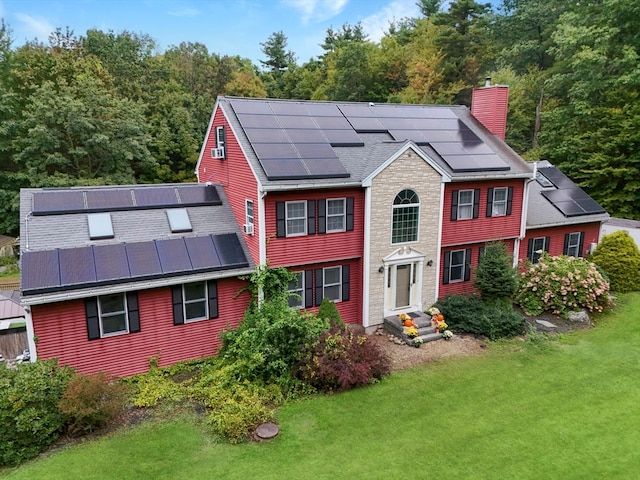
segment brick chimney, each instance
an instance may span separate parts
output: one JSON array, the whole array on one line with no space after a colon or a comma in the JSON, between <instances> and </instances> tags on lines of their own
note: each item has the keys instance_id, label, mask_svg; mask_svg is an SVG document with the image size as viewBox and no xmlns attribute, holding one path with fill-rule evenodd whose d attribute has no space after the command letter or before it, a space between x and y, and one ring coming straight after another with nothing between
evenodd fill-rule
<instances>
[{"instance_id":1,"label":"brick chimney","mask_svg":"<svg viewBox=\"0 0 640 480\"><path fill-rule=\"evenodd\" d=\"M505 140L509 90L508 86L495 85L491 86L491 77L486 77L485 86L480 88L475 88L472 93L472 100L471 113L477 119L492 133L504 141Z\"/></svg>"}]
</instances>

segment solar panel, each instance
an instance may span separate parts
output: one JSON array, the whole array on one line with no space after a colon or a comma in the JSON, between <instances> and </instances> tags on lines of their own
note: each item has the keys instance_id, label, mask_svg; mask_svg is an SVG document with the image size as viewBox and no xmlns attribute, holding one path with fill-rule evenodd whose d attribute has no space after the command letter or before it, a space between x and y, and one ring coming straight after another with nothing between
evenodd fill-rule
<instances>
[{"instance_id":1,"label":"solar panel","mask_svg":"<svg viewBox=\"0 0 640 480\"><path fill-rule=\"evenodd\" d=\"M267 102L258 102L250 100L245 100L235 99L230 101L232 107L236 114L272 114L272 110Z\"/></svg>"},{"instance_id":2,"label":"solar panel","mask_svg":"<svg viewBox=\"0 0 640 480\"><path fill-rule=\"evenodd\" d=\"M181 238L174 238L176 239L156 240L156 246L163 273L175 273L190 272L192 267L184 240Z\"/></svg>"},{"instance_id":3,"label":"solar panel","mask_svg":"<svg viewBox=\"0 0 640 480\"><path fill-rule=\"evenodd\" d=\"M539 169L540 173L548 179L558 188L577 188L577 185L572 181L563 173L555 167L541 167Z\"/></svg>"},{"instance_id":4,"label":"solar panel","mask_svg":"<svg viewBox=\"0 0 640 480\"><path fill-rule=\"evenodd\" d=\"M454 172L492 171L507 171L511 168L497 155L442 155L434 146L434 148L441 156Z\"/></svg>"},{"instance_id":5,"label":"solar panel","mask_svg":"<svg viewBox=\"0 0 640 480\"><path fill-rule=\"evenodd\" d=\"M21 268L22 272L21 279L23 291L35 290L49 288L60 287L60 275L58 255L58 250L47 250L43 251L23 252L21 256Z\"/></svg>"},{"instance_id":6,"label":"solar panel","mask_svg":"<svg viewBox=\"0 0 640 480\"><path fill-rule=\"evenodd\" d=\"M352 103L354 104L343 104L337 105L339 109L346 118L350 121L352 116L353 117L376 118L376 115L372 113L372 111L368 105L364 104Z\"/></svg>"},{"instance_id":7,"label":"solar panel","mask_svg":"<svg viewBox=\"0 0 640 480\"><path fill-rule=\"evenodd\" d=\"M261 143L286 143L290 141L284 129L247 128L245 131L249 140L252 144Z\"/></svg>"},{"instance_id":8,"label":"solar panel","mask_svg":"<svg viewBox=\"0 0 640 480\"><path fill-rule=\"evenodd\" d=\"M315 117L314 119L319 128L326 130L344 130L353 131L352 127L349 123L343 116L338 117L330 116L332 117L327 116L325 117Z\"/></svg>"},{"instance_id":9,"label":"solar panel","mask_svg":"<svg viewBox=\"0 0 640 480\"><path fill-rule=\"evenodd\" d=\"M85 210L85 203L83 191L53 191L34 192L33 197L33 215L49 213L62 213L79 212Z\"/></svg>"},{"instance_id":10,"label":"solar panel","mask_svg":"<svg viewBox=\"0 0 640 480\"><path fill-rule=\"evenodd\" d=\"M427 142L427 138L424 135L425 132L414 130L390 130L389 132L395 141L399 141L410 140L417 143L423 143Z\"/></svg>"},{"instance_id":11,"label":"solar panel","mask_svg":"<svg viewBox=\"0 0 640 480\"><path fill-rule=\"evenodd\" d=\"M270 107L273 112L278 115L299 116L308 116L308 112L303 103L279 102L274 101L272 102L268 102Z\"/></svg>"},{"instance_id":12,"label":"solar panel","mask_svg":"<svg viewBox=\"0 0 640 480\"><path fill-rule=\"evenodd\" d=\"M309 171L310 177L321 178L345 178L350 176L340 161L336 158L305 158L303 161Z\"/></svg>"},{"instance_id":13,"label":"solar panel","mask_svg":"<svg viewBox=\"0 0 640 480\"><path fill-rule=\"evenodd\" d=\"M256 154L261 162L271 159L299 159L299 155L294 145L289 143L275 144L254 144L253 147Z\"/></svg>"},{"instance_id":14,"label":"solar panel","mask_svg":"<svg viewBox=\"0 0 640 480\"><path fill-rule=\"evenodd\" d=\"M287 128L285 131L287 135L291 142L295 144L314 143L321 143L328 144L328 140L326 136L322 130L316 129L291 129Z\"/></svg>"},{"instance_id":15,"label":"solar panel","mask_svg":"<svg viewBox=\"0 0 640 480\"><path fill-rule=\"evenodd\" d=\"M215 186L211 185L194 185L192 186L180 186L176 187L182 205L190 205L194 206L199 205L221 205L221 201Z\"/></svg>"},{"instance_id":16,"label":"solar panel","mask_svg":"<svg viewBox=\"0 0 640 480\"><path fill-rule=\"evenodd\" d=\"M431 146L441 155L462 155L466 154L475 155L495 155L492 149L483 143L470 143L466 144L454 142L441 143L439 142L431 142Z\"/></svg>"},{"instance_id":17,"label":"solar panel","mask_svg":"<svg viewBox=\"0 0 640 480\"><path fill-rule=\"evenodd\" d=\"M298 178L303 178L309 175L307 168L299 158L278 158L274 159L261 159L260 162L268 178L272 180Z\"/></svg>"},{"instance_id":18,"label":"solar panel","mask_svg":"<svg viewBox=\"0 0 640 480\"><path fill-rule=\"evenodd\" d=\"M223 267L234 267L247 266L248 264L246 257L236 234L230 233L231 234L214 235L212 238L214 245Z\"/></svg>"},{"instance_id":19,"label":"solar panel","mask_svg":"<svg viewBox=\"0 0 640 480\"><path fill-rule=\"evenodd\" d=\"M305 106L309 114L310 115L316 117L342 117L342 114L338 108L337 105L328 103L307 103Z\"/></svg>"},{"instance_id":20,"label":"solar panel","mask_svg":"<svg viewBox=\"0 0 640 480\"><path fill-rule=\"evenodd\" d=\"M348 116L348 120L352 126L355 131L363 133L369 132L373 133L378 132L385 132L389 129L383 125L377 118L371 118Z\"/></svg>"},{"instance_id":21,"label":"solar panel","mask_svg":"<svg viewBox=\"0 0 640 480\"><path fill-rule=\"evenodd\" d=\"M576 200L576 203L584 210L586 214L591 214L604 213L607 211L603 207L596 202L596 201L589 197L590 198Z\"/></svg>"},{"instance_id":22,"label":"solar panel","mask_svg":"<svg viewBox=\"0 0 640 480\"><path fill-rule=\"evenodd\" d=\"M271 113L262 115L247 114L237 115L244 128L280 128L280 125L277 120L275 116Z\"/></svg>"},{"instance_id":23,"label":"solar panel","mask_svg":"<svg viewBox=\"0 0 640 480\"><path fill-rule=\"evenodd\" d=\"M357 133L350 128L349 130L324 130L324 133L329 141L332 147L355 147L364 146L364 143Z\"/></svg>"},{"instance_id":24,"label":"solar panel","mask_svg":"<svg viewBox=\"0 0 640 480\"><path fill-rule=\"evenodd\" d=\"M174 187L149 187L147 188L136 188L133 190L136 203L137 206L142 207L149 207L170 206L178 203L178 199L176 195L176 191Z\"/></svg>"},{"instance_id":25,"label":"solar panel","mask_svg":"<svg viewBox=\"0 0 640 480\"><path fill-rule=\"evenodd\" d=\"M96 190L90 189L86 191L87 208L93 211L121 209L131 208L133 205L133 201L130 189L104 189Z\"/></svg>"},{"instance_id":26,"label":"solar panel","mask_svg":"<svg viewBox=\"0 0 640 480\"><path fill-rule=\"evenodd\" d=\"M282 116L282 115L278 117L278 122L283 128L288 129L300 128L307 129L317 129L317 125L311 117L305 116Z\"/></svg>"},{"instance_id":27,"label":"solar panel","mask_svg":"<svg viewBox=\"0 0 640 480\"><path fill-rule=\"evenodd\" d=\"M221 266L221 261L214 246L213 241L211 236L204 236L200 237L187 237L184 239L191 262L192 266L194 270L200 270L204 269L217 268Z\"/></svg>"},{"instance_id":28,"label":"solar panel","mask_svg":"<svg viewBox=\"0 0 640 480\"><path fill-rule=\"evenodd\" d=\"M112 244L108 245L93 245L93 252L95 264L96 278L98 282L123 279L127 279L131 277L128 264L125 246L124 244Z\"/></svg>"},{"instance_id":29,"label":"solar panel","mask_svg":"<svg viewBox=\"0 0 640 480\"><path fill-rule=\"evenodd\" d=\"M86 247L72 248L59 250L60 282L62 286L89 283L94 283L96 280L96 272L92 246Z\"/></svg>"},{"instance_id":30,"label":"solar panel","mask_svg":"<svg viewBox=\"0 0 640 480\"><path fill-rule=\"evenodd\" d=\"M424 131L420 132L426 141L430 143L435 142L447 142L458 141L456 138L456 133L458 132L443 130L435 130L431 131Z\"/></svg>"},{"instance_id":31,"label":"solar panel","mask_svg":"<svg viewBox=\"0 0 640 480\"><path fill-rule=\"evenodd\" d=\"M314 143L312 144L300 144L296 145L298 151L303 160L310 158L335 158L337 162L341 165L339 161L337 160L337 156L330 145L331 144L325 143Z\"/></svg>"},{"instance_id":32,"label":"solar panel","mask_svg":"<svg viewBox=\"0 0 640 480\"><path fill-rule=\"evenodd\" d=\"M153 241L144 242L130 243L125 245L129 270L132 277L142 277L162 274L162 270L155 244Z\"/></svg>"}]
</instances>

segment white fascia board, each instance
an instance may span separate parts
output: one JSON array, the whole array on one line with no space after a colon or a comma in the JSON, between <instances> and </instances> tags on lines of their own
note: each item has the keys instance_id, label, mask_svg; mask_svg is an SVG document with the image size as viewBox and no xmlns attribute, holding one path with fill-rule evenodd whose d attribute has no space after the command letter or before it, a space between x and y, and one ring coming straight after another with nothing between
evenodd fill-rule
<instances>
[{"instance_id":1,"label":"white fascia board","mask_svg":"<svg viewBox=\"0 0 640 480\"><path fill-rule=\"evenodd\" d=\"M428 164L442 176L442 182L449 182L452 180L448 173L445 171L413 142L408 141L393 155L383 163L362 181L362 186L367 187L371 186L374 178L379 174L398 158L408 150L411 150Z\"/></svg>"},{"instance_id":2,"label":"white fascia board","mask_svg":"<svg viewBox=\"0 0 640 480\"><path fill-rule=\"evenodd\" d=\"M194 172L199 183L200 183L201 179L200 179L198 174L200 165L204 155L206 145L206 141L209 137L210 134L213 127L213 123L217 109L219 108L219 99L216 99L212 112L208 126L202 144L201 148L195 168Z\"/></svg>"}]
</instances>

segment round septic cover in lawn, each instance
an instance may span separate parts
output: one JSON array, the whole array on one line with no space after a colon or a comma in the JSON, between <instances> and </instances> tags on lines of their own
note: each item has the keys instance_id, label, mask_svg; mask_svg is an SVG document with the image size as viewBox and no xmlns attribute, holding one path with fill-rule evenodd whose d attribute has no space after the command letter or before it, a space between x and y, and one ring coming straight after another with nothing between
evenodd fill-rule
<instances>
[{"instance_id":1,"label":"round septic cover in lawn","mask_svg":"<svg viewBox=\"0 0 640 480\"><path fill-rule=\"evenodd\" d=\"M255 432L255 436L260 440L266 440L271 439L275 437L279 434L279 427L272 423L264 423L257 427Z\"/></svg>"}]
</instances>

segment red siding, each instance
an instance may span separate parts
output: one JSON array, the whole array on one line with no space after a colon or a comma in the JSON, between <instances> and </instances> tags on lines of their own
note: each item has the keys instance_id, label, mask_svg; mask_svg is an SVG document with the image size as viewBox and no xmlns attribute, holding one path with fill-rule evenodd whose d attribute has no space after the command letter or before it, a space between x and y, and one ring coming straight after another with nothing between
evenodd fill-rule
<instances>
[{"instance_id":1,"label":"red siding","mask_svg":"<svg viewBox=\"0 0 640 480\"><path fill-rule=\"evenodd\" d=\"M519 253L519 259L527 259L528 239L543 237L550 237L549 250L549 255L554 256L562 255L564 248L564 240L565 234L580 232L584 232L584 235L582 256L586 255L591 243L597 243L599 239L600 229L600 222L591 223L571 225L542 229L527 230L526 238L521 242Z\"/></svg>"},{"instance_id":2,"label":"red siding","mask_svg":"<svg viewBox=\"0 0 640 480\"><path fill-rule=\"evenodd\" d=\"M476 291L473 285L474 271L478 264L480 249L486 245L482 244L467 245L457 248L447 248L441 252L440 265L440 288L439 297L441 298L455 294L470 294L476 292ZM447 284L443 284L444 268L444 253L447 251L462 249L466 249L471 248L471 275L469 281L456 282ZM504 242L507 248L508 253L512 256L514 248L514 240L509 240Z\"/></svg>"},{"instance_id":3,"label":"red siding","mask_svg":"<svg viewBox=\"0 0 640 480\"><path fill-rule=\"evenodd\" d=\"M314 263L339 259L362 257L364 246L364 194L362 190L344 189L337 190L314 190L303 192L292 192L273 195L268 195L265 200L266 218L267 256L270 266L285 266ZM276 201L285 201L314 200L333 198L354 197L354 231L276 238Z\"/></svg>"},{"instance_id":4,"label":"red siding","mask_svg":"<svg viewBox=\"0 0 640 480\"><path fill-rule=\"evenodd\" d=\"M223 186L236 220L242 232L242 226L245 222L245 199L252 200L254 205L254 235L243 235L255 263L260 263L259 256L259 240L258 236L259 220L258 211L259 205L257 195L257 181L221 109L217 109L213 119L209 135L204 139L205 146L199 166L198 175L199 181L203 183L208 182L219 183ZM217 126L225 126L226 159L212 159L211 154L211 149L216 147L216 130Z\"/></svg>"},{"instance_id":5,"label":"red siding","mask_svg":"<svg viewBox=\"0 0 640 480\"><path fill-rule=\"evenodd\" d=\"M471 113L492 133L500 138L504 141L506 132L506 124L508 109L509 88L506 86L495 86L474 89L472 95L472 104Z\"/></svg>"},{"instance_id":6,"label":"red siding","mask_svg":"<svg viewBox=\"0 0 640 480\"><path fill-rule=\"evenodd\" d=\"M44 305L33 305L32 312L34 331L38 339L37 347L38 357L42 359L58 358L62 365L69 365L86 374L102 371L121 376L127 376L147 371L150 357L160 355L159 366L165 366L184 360L215 355L221 345L220 331L224 329L237 326L242 318L249 301L248 292L234 299L245 283L236 279L218 280L219 318L173 326L171 288L138 291L141 332L88 341L84 300L75 300Z\"/></svg>"},{"instance_id":7,"label":"red siding","mask_svg":"<svg viewBox=\"0 0 640 480\"><path fill-rule=\"evenodd\" d=\"M520 232L524 186L524 180L515 180L487 182L450 183L446 184L444 196L442 245L444 247L502 239L518 238ZM453 190L467 190L470 189L480 189L479 212L478 218L452 221L451 216L452 194ZM513 187L512 215L497 217L486 217L488 188Z\"/></svg>"}]
</instances>

